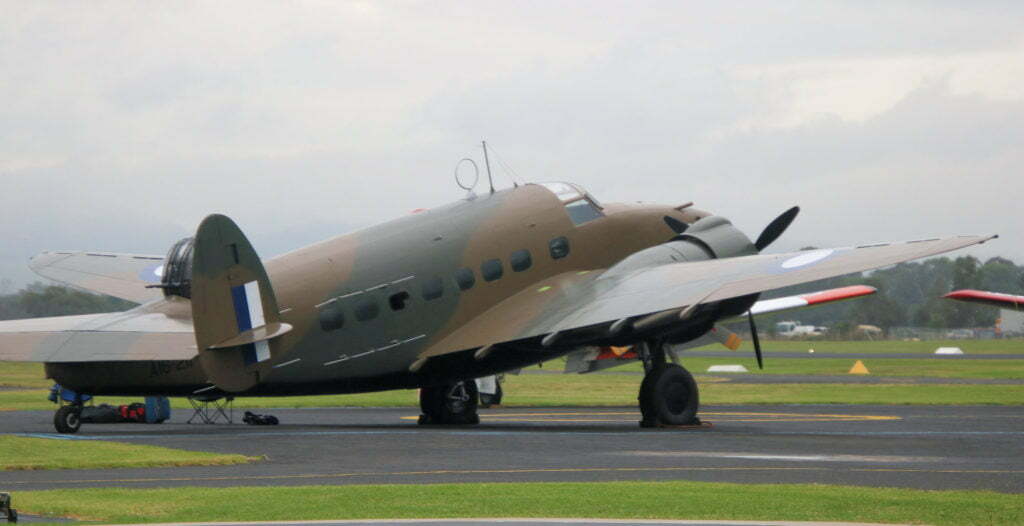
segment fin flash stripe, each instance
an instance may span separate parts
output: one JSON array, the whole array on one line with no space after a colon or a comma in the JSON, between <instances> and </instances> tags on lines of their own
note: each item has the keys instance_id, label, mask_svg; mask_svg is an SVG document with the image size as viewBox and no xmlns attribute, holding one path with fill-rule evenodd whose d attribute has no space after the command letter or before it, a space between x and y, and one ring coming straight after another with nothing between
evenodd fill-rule
<instances>
[{"instance_id":1,"label":"fin flash stripe","mask_svg":"<svg viewBox=\"0 0 1024 526\"><path fill-rule=\"evenodd\" d=\"M231 291L239 334L255 328L266 325L258 282L251 281L241 285L232 287ZM267 341L261 341L254 344L249 344L242 347L246 365L264 361L270 358L269 345Z\"/></svg>"}]
</instances>

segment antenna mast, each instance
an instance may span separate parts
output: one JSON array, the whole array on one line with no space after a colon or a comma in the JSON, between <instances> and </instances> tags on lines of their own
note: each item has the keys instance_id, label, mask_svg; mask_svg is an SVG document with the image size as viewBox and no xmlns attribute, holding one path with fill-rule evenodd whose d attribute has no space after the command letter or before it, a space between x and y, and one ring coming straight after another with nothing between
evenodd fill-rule
<instances>
[{"instance_id":1,"label":"antenna mast","mask_svg":"<svg viewBox=\"0 0 1024 526\"><path fill-rule=\"evenodd\" d=\"M485 163L490 186L490 193L493 194L494 192L493 180L491 172L487 150L486 141L482 141L483 148L485 159Z\"/></svg>"}]
</instances>

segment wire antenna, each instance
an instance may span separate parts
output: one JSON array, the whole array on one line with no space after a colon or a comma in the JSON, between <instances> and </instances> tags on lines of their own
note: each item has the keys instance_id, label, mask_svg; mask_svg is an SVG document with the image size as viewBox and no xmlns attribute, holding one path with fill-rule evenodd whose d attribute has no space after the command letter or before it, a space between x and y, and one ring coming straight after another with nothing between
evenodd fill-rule
<instances>
[{"instance_id":1,"label":"wire antenna","mask_svg":"<svg viewBox=\"0 0 1024 526\"><path fill-rule=\"evenodd\" d=\"M482 141L484 155L485 157L485 164L489 181L490 187L490 193L492 194L495 192L488 154L486 141Z\"/></svg>"},{"instance_id":2,"label":"wire antenna","mask_svg":"<svg viewBox=\"0 0 1024 526\"><path fill-rule=\"evenodd\" d=\"M522 179L516 171L507 163L496 149L491 146L490 150L494 155L496 160L501 168L503 168L513 183L514 188L518 188ZM521 183L525 185L525 182Z\"/></svg>"}]
</instances>

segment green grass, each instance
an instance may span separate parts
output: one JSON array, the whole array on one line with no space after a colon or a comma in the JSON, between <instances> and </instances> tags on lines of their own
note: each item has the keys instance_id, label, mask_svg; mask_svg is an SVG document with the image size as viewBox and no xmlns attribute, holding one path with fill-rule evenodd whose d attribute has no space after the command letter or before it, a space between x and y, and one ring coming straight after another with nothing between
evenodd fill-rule
<instances>
[{"instance_id":1,"label":"green grass","mask_svg":"<svg viewBox=\"0 0 1024 526\"><path fill-rule=\"evenodd\" d=\"M260 459L241 455L188 451L160 447L101 441L72 441L0 435L0 471L21 470L106 468L228 465L244 463Z\"/></svg>"},{"instance_id":2,"label":"green grass","mask_svg":"<svg viewBox=\"0 0 1024 526\"><path fill-rule=\"evenodd\" d=\"M737 384L724 380L705 381L698 377L702 404L879 404L1024 405L1024 385L876 384ZM526 374L506 378L504 404L511 407L520 406L550 407L555 406L635 406L640 375L548 375ZM240 398L235 401L235 409L258 408L371 407L417 407L418 399L415 390L402 390L368 394L261 398ZM54 410L55 406L46 400L46 390L0 392L0 410ZM139 400L99 397L98 402L117 404ZM185 410L189 406L184 399L172 399L172 407Z\"/></svg>"},{"instance_id":3,"label":"green grass","mask_svg":"<svg viewBox=\"0 0 1024 526\"><path fill-rule=\"evenodd\" d=\"M0 362L0 387L49 388L53 383L53 381L45 378L44 368L42 364L36 363Z\"/></svg>"},{"instance_id":4,"label":"green grass","mask_svg":"<svg viewBox=\"0 0 1024 526\"><path fill-rule=\"evenodd\" d=\"M159 489L71 489L19 492L12 495L13 503L23 512L117 523L417 518L524 517L569 517L650 519L842 521L953 525L1010 525L1024 523L1024 496L980 491L940 491L791 484L733 484L674 481L670 482L531 483L200 488L194 487Z\"/></svg>"},{"instance_id":5,"label":"green grass","mask_svg":"<svg viewBox=\"0 0 1024 526\"><path fill-rule=\"evenodd\" d=\"M941 340L907 341L888 340L874 341L837 341L815 340L762 340L762 350L769 352L776 351L805 352L812 348L818 353L911 353L932 354L939 347L959 347L969 354L1024 354L1024 339L1002 339L1000 340ZM699 351L729 351L718 343L693 349ZM752 342L745 339L740 347L741 351L753 352Z\"/></svg>"},{"instance_id":6,"label":"green grass","mask_svg":"<svg viewBox=\"0 0 1024 526\"><path fill-rule=\"evenodd\" d=\"M922 357L905 359L877 358L861 359L874 376L928 377L957 379L961 378L1024 379L1024 359L990 360L930 359ZM827 354L816 353L812 358L775 358L766 353L764 370L758 370L752 353L735 352L720 357L684 357L681 363L696 375L705 372L711 365L724 364L742 364L753 374L814 375L846 375L856 360L843 358L829 358ZM621 366L613 370L641 372L643 366L639 362Z\"/></svg>"},{"instance_id":7,"label":"green grass","mask_svg":"<svg viewBox=\"0 0 1024 526\"><path fill-rule=\"evenodd\" d=\"M744 365L754 374L826 375L846 375L854 360L827 357L830 352L922 352L921 359L864 359L866 365L875 376L911 377L1024 379L1024 360L978 360L932 359L927 356L940 345L958 345L970 352L999 353L1024 352L1024 340L961 340L921 342L886 341L878 342L808 342L772 341L764 343L768 349L791 350L813 345L816 351L813 358L774 358L767 352L765 371L757 371L751 352L723 352L721 357L686 357L682 362L698 376L714 364L738 363ZM799 384L755 385L732 384L727 380L699 376L703 404L861 403L866 404L979 404L1024 405L1024 385ZM522 375L505 377L506 404L514 406L611 405L634 406L640 375L594 374L589 375L531 374L532 368ZM418 402L414 389L369 394L264 398L241 398L235 401L235 408L383 407L416 406ZM0 410L52 410L56 407L46 400L46 391L39 389L50 385L40 364L2 363L0 367L0 385L25 387L26 390L0 390ZM139 400L135 398L99 397L97 403L123 404ZM545 365L544 371L560 371L563 365L560 359ZM621 366L616 371L641 371L640 363ZM172 406L178 409L189 408L185 399L173 399Z\"/></svg>"}]
</instances>

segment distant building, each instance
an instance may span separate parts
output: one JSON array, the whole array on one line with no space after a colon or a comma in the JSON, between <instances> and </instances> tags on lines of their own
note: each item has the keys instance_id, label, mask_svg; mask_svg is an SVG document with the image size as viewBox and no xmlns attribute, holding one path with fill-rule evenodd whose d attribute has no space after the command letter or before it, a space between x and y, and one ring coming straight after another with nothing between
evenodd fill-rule
<instances>
[{"instance_id":1,"label":"distant building","mask_svg":"<svg viewBox=\"0 0 1024 526\"><path fill-rule=\"evenodd\" d=\"M1020 336L1024 335L1024 311L1017 311L1006 309L1001 309L1000 314L1000 319L997 325L1003 336Z\"/></svg>"}]
</instances>

